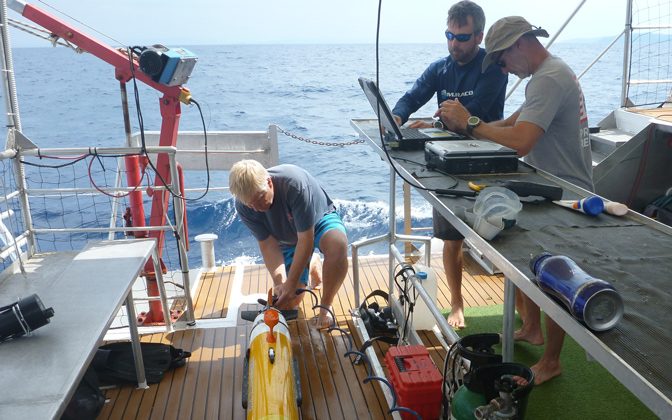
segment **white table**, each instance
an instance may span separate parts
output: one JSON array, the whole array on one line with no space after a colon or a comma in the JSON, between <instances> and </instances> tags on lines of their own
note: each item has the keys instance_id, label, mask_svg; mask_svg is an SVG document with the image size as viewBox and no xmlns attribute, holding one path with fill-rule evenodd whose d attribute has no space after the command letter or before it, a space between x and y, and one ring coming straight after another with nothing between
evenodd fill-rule
<instances>
[{"instance_id":1,"label":"white table","mask_svg":"<svg viewBox=\"0 0 672 420\"><path fill-rule=\"evenodd\" d=\"M162 287L162 277L154 239L91 242L80 252L65 252L37 254L25 262L26 274L16 273L0 278L0 304L5 305L36 292L46 307L52 307L55 311L50 323L34 331L31 336L24 336L0 344L0 419L48 419L60 417L84 374L114 317L125 301L135 356L139 387L147 388L133 303L132 286L149 258L153 257L157 279Z\"/></svg>"}]
</instances>

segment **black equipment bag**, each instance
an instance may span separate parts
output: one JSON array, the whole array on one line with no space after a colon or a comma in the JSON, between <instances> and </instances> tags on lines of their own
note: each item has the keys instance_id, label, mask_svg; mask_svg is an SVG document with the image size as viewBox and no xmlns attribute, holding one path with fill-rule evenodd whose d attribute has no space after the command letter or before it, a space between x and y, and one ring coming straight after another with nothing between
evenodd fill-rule
<instances>
[{"instance_id":1,"label":"black equipment bag","mask_svg":"<svg viewBox=\"0 0 672 420\"><path fill-rule=\"evenodd\" d=\"M375 290L366 296L359 308L359 313L370 337L374 337L382 335L397 335L398 326L393 314L390 306L382 307L375 301L369 304L366 302L371 298L375 296L382 297L389 304L389 294L381 290Z\"/></svg>"},{"instance_id":2,"label":"black equipment bag","mask_svg":"<svg viewBox=\"0 0 672 420\"><path fill-rule=\"evenodd\" d=\"M136 382L137 378L131 342L119 342L101 346L95 354L92 364L101 383L108 384L122 384L128 382ZM147 383L151 384L160 382L167 370L172 368L184 366L187 358L191 356L190 352L178 349L170 345L159 343L143 343L141 345Z\"/></svg>"},{"instance_id":3,"label":"black equipment bag","mask_svg":"<svg viewBox=\"0 0 672 420\"><path fill-rule=\"evenodd\" d=\"M95 420L100 413L104 405L106 399L99 387L99 381L95 370L90 366L86 372L62 415L61 420Z\"/></svg>"}]
</instances>

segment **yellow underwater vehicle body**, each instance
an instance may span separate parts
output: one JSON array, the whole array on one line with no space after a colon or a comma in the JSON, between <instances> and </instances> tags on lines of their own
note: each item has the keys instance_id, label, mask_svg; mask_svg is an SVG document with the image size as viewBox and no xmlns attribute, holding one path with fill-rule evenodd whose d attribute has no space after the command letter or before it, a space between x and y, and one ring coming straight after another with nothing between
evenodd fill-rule
<instances>
[{"instance_id":1,"label":"yellow underwater vehicle body","mask_svg":"<svg viewBox=\"0 0 672 420\"><path fill-rule=\"evenodd\" d=\"M302 400L298 366L292 354L292 347L290 334L287 324L287 318L291 319L296 318L296 311L284 311L285 314L267 304L260 312L250 311L241 312L241 318L249 320L254 316L253 325L249 338L249 346L246 353L243 374L243 406L247 411L247 419L262 420L288 420L299 419L299 408ZM270 291L268 302L272 302Z\"/></svg>"}]
</instances>

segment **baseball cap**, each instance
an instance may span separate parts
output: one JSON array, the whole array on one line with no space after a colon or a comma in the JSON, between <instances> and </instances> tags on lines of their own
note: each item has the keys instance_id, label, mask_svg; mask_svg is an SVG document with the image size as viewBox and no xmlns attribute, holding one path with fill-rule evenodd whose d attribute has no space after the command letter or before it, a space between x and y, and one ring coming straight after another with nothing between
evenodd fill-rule
<instances>
[{"instance_id":1,"label":"baseball cap","mask_svg":"<svg viewBox=\"0 0 672 420\"><path fill-rule=\"evenodd\" d=\"M483 60L482 67L483 73L498 58L500 53L512 45L523 35L528 34L532 34L536 36L549 37L548 32L540 27L533 26L524 18L520 16L510 16L499 19L491 26L485 38L485 48L487 53Z\"/></svg>"}]
</instances>

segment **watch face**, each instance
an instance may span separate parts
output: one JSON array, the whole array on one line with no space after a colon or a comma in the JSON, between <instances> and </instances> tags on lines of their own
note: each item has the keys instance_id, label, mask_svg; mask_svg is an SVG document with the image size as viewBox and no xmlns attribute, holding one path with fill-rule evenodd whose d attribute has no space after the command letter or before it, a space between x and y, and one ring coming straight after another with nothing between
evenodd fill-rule
<instances>
[{"instance_id":1,"label":"watch face","mask_svg":"<svg viewBox=\"0 0 672 420\"><path fill-rule=\"evenodd\" d=\"M480 125L480 118L476 116L470 116L467 121L468 124L472 126L477 126L479 123Z\"/></svg>"}]
</instances>

